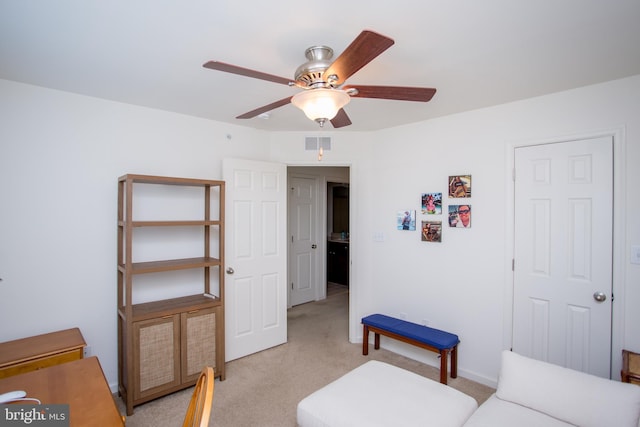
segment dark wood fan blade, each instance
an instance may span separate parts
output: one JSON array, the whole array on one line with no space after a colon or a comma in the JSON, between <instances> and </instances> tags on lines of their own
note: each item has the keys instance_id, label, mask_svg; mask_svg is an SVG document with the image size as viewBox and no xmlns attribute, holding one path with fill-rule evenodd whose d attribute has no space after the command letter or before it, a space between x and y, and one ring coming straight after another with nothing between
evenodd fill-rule
<instances>
[{"instance_id":1,"label":"dark wood fan blade","mask_svg":"<svg viewBox=\"0 0 640 427\"><path fill-rule=\"evenodd\" d=\"M411 101L426 102L430 101L436 92L436 89L432 88L411 87L389 86L351 85L353 86L345 86L341 89L348 91L351 89L357 90L357 93L353 93L349 92L352 97L373 98Z\"/></svg>"},{"instance_id":2,"label":"dark wood fan blade","mask_svg":"<svg viewBox=\"0 0 640 427\"><path fill-rule=\"evenodd\" d=\"M261 114L272 110L288 104L291 102L291 96L286 98L282 99L248 112L236 117L238 119L247 119L255 117Z\"/></svg>"},{"instance_id":3,"label":"dark wood fan blade","mask_svg":"<svg viewBox=\"0 0 640 427\"><path fill-rule=\"evenodd\" d=\"M208 61L202 66L209 69L221 71L258 79L269 81L282 84L289 85L293 80L277 76L253 70L229 64L217 61Z\"/></svg>"},{"instance_id":4,"label":"dark wood fan blade","mask_svg":"<svg viewBox=\"0 0 640 427\"><path fill-rule=\"evenodd\" d=\"M329 67L322 75L326 78L332 75L337 76L337 80L333 85L341 85L347 79L387 49L394 44L394 40L369 30L363 30L360 34Z\"/></svg>"},{"instance_id":5,"label":"dark wood fan blade","mask_svg":"<svg viewBox=\"0 0 640 427\"><path fill-rule=\"evenodd\" d=\"M350 119L344 109L340 109L335 117L332 119L330 121L334 128L339 128L347 126L352 124L351 120Z\"/></svg>"}]
</instances>

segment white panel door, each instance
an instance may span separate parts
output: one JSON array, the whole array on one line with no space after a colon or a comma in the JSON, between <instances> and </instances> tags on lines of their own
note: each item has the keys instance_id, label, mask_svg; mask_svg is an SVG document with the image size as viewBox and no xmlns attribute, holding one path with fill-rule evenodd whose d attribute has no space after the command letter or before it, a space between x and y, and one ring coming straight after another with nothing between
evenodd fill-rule
<instances>
[{"instance_id":1,"label":"white panel door","mask_svg":"<svg viewBox=\"0 0 640 427\"><path fill-rule=\"evenodd\" d=\"M317 202L316 198L318 178L292 176L290 183L290 231L291 237L290 268L290 276L291 286L290 301L292 306L316 300L317 278L316 266L317 262L316 220Z\"/></svg>"},{"instance_id":2,"label":"white panel door","mask_svg":"<svg viewBox=\"0 0 640 427\"><path fill-rule=\"evenodd\" d=\"M585 140L515 148L515 208L513 350L521 354L603 377L610 378L612 290L613 143L610 136Z\"/></svg>"},{"instance_id":3,"label":"white panel door","mask_svg":"<svg viewBox=\"0 0 640 427\"><path fill-rule=\"evenodd\" d=\"M286 342L287 334L286 309L286 279L287 269L286 244L286 165L237 159L223 159L223 175L226 182L226 242L225 255L227 272L225 282L225 307L226 361L233 360Z\"/></svg>"}]
</instances>

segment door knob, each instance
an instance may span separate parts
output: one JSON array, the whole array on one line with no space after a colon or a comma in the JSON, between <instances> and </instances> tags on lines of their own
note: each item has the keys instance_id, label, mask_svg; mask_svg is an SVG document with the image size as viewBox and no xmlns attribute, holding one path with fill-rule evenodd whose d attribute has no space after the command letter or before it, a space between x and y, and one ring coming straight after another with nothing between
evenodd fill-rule
<instances>
[{"instance_id":1,"label":"door knob","mask_svg":"<svg viewBox=\"0 0 640 427\"><path fill-rule=\"evenodd\" d=\"M316 244L312 244L311 248L314 249L318 248L317 247L317 245Z\"/></svg>"},{"instance_id":2,"label":"door knob","mask_svg":"<svg viewBox=\"0 0 640 427\"><path fill-rule=\"evenodd\" d=\"M602 292L596 292L593 294L593 298L598 302L602 302L606 300L606 294Z\"/></svg>"},{"instance_id":3,"label":"door knob","mask_svg":"<svg viewBox=\"0 0 640 427\"><path fill-rule=\"evenodd\" d=\"M233 268L229 267L228 267L226 271L226 273L230 275L234 274L234 272L235 272Z\"/></svg>"}]
</instances>

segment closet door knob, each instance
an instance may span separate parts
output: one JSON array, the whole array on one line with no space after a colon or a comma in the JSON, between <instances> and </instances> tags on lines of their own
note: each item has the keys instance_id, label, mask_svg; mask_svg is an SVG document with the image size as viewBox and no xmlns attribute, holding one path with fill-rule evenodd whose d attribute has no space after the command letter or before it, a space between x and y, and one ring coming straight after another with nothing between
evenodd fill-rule
<instances>
[{"instance_id":1,"label":"closet door knob","mask_svg":"<svg viewBox=\"0 0 640 427\"><path fill-rule=\"evenodd\" d=\"M226 273L230 275L234 274L234 272L235 272L233 268L229 267L228 267L226 271Z\"/></svg>"},{"instance_id":2,"label":"closet door knob","mask_svg":"<svg viewBox=\"0 0 640 427\"><path fill-rule=\"evenodd\" d=\"M595 300L598 302L602 302L606 300L606 294L602 292L595 292L593 295L594 300Z\"/></svg>"}]
</instances>

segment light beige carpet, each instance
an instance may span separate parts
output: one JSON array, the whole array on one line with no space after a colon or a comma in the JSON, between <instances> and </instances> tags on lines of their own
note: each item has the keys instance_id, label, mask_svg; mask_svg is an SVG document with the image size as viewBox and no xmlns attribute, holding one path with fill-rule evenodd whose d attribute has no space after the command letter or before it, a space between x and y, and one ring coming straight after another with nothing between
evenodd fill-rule
<instances>
[{"instance_id":1,"label":"light beige carpet","mask_svg":"<svg viewBox=\"0 0 640 427\"><path fill-rule=\"evenodd\" d=\"M301 399L358 366L372 359L384 361L439 381L439 370L383 349L370 351L368 356L362 356L361 344L351 344L348 340L348 291L330 295L326 300L293 307L288 313L288 342L283 345L227 363L226 381L216 380L212 417L209 425L217 427L296 427L296 405ZM136 407L134 415L127 417L126 425L131 427L142 426L154 427L181 426L182 421L193 389L190 388ZM460 377L448 380L450 385L472 396L481 404L495 390ZM124 414L124 404L117 398L120 409Z\"/></svg>"}]
</instances>

